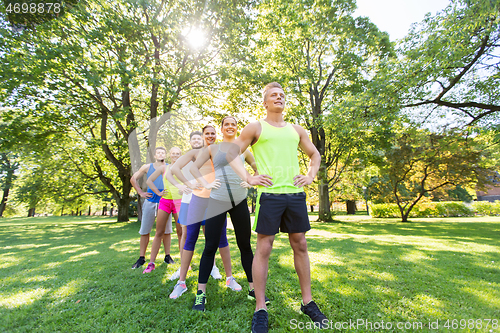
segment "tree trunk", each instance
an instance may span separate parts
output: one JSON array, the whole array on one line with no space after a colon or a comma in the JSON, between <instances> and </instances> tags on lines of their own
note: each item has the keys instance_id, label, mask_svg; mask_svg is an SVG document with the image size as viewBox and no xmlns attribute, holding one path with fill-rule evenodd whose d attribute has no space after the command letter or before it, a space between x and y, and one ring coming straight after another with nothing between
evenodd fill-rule
<instances>
[{"instance_id":1,"label":"tree trunk","mask_svg":"<svg viewBox=\"0 0 500 333\"><path fill-rule=\"evenodd\" d=\"M104 207L103 205L102 212L102 216L105 216L107 213L107 205L105 205Z\"/></svg>"},{"instance_id":2,"label":"tree trunk","mask_svg":"<svg viewBox=\"0 0 500 333\"><path fill-rule=\"evenodd\" d=\"M329 197L328 183L324 184L321 179L319 186L318 184L319 198L319 211L318 216L320 221L333 221L331 214L330 208Z\"/></svg>"},{"instance_id":3,"label":"tree trunk","mask_svg":"<svg viewBox=\"0 0 500 333\"><path fill-rule=\"evenodd\" d=\"M315 212L314 211L314 205L310 205L311 213Z\"/></svg>"},{"instance_id":4,"label":"tree trunk","mask_svg":"<svg viewBox=\"0 0 500 333\"><path fill-rule=\"evenodd\" d=\"M126 199L123 199L119 201L118 202L117 217L117 221L120 222L125 222L129 221L129 215L128 217L129 211L130 198Z\"/></svg>"},{"instance_id":5,"label":"tree trunk","mask_svg":"<svg viewBox=\"0 0 500 333\"><path fill-rule=\"evenodd\" d=\"M402 213L401 219L402 217L402 222L408 222L409 211L407 212L403 214Z\"/></svg>"},{"instance_id":6,"label":"tree trunk","mask_svg":"<svg viewBox=\"0 0 500 333\"><path fill-rule=\"evenodd\" d=\"M351 215L355 215L356 209L356 202L351 200L347 200L346 202L347 214Z\"/></svg>"},{"instance_id":7,"label":"tree trunk","mask_svg":"<svg viewBox=\"0 0 500 333\"><path fill-rule=\"evenodd\" d=\"M35 215L35 207L31 208L29 208L28 215L28 217L34 217Z\"/></svg>"},{"instance_id":8,"label":"tree trunk","mask_svg":"<svg viewBox=\"0 0 500 333\"><path fill-rule=\"evenodd\" d=\"M128 140L128 144L129 154L131 162L131 176L140 169L143 163L139 144L137 136L137 132L135 129L129 136ZM137 209L138 215L138 221L142 221L142 206L143 202L142 198L138 194L137 199L138 205ZM137 181L139 187L143 188L144 177L142 177L139 179Z\"/></svg>"},{"instance_id":9,"label":"tree trunk","mask_svg":"<svg viewBox=\"0 0 500 333\"><path fill-rule=\"evenodd\" d=\"M113 215L113 210L114 206L111 206L110 211L110 217L114 216Z\"/></svg>"},{"instance_id":10,"label":"tree trunk","mask_svg":"<svg viewBox=\"0 0 500 333\"><path fill-rule=\"evenodd\" d=\"M310 127L312 142L317 149L321 157L321 162L319 171L317 176L318 180L319 202L319 208L318 221L333 221L330 209L328 172L325 160L325 153L326 149L325 147L326 141L325 132L321 125L321 121L319 119L322 113L321 106L321 102L318 90L311 87L310 94L312 105L312 117L315 124Z\"/></svg>"},{"instance_id":11,"label":"tree trunk","mask_svg":"<svg viewBox=\"0 0 500 333\"><path fill-rule=\"evenodd\" d=\"M64 216L64 206L62 206L61 211L61 216Z\"/></svg>"},{"instance_id":12,"label":"tree trunk","mask_svg":"<svg viewBox=\"0 0 500 333\"><path fill-rule=\"evenodd\" d=\"M142 199L138 194L137 199L137 204L138 220L136 221L141 222L142 220L142 206L144 202L145 199Z\"/></svg>"},{"instance_id":13,"label":"tree trunk","mask_svg":"<svg viewBox=\"0 0 500 333\"><path fill-rule=\"evenodd\" d=\"M10 189L10 187L8 188L4 188L3 193L2 202L1 200L0 207L0 217L3 217L3 214L5 210L8 197Z\"/></svg>"},{"instance_id":14,"label":"tree trunk","mask_svg":"<svg viewBox=\"0 0 500 333\"><path fill-rule=\"evenodd\" d=\"M7 154L2 154L2 158L4 159L7 164L8 168L3 189L3 195L2 200L0 204L0 217L2 217L5 210L11 186L14 179L14 173L17 168L18 163L14 163L14 165L11 165L9 159L7 158Z\"/></svg>"},{"instance_id":15,"label":"tree trunk","mask_svg":"<svg viewBox=\"0 0 500 333\"><path fill-rule=\"evenodd\" d=\"M89 204L88 216L91 216L91 207Z\"/></svg>"}]
</instances>

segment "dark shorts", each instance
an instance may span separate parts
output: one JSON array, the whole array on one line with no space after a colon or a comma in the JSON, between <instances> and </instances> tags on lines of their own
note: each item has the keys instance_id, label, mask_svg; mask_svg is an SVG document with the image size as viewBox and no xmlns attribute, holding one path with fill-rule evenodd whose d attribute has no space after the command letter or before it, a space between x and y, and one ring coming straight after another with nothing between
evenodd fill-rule
<instances>
[{"instance_id":1,"label":"dark shorts","mask_svg":"<svg viewBox=\"0 0 500 333\"><path fill-rule=\"evenodd\" d=\"M309 231L311 229L309 221L306 200L306 195L304 191L299 193L281 194L259 193L257 200L257 204L253 228L258 234L269 235L276 235L279 231L287 233L300 233Z\"/></svg>"}]
</instances>

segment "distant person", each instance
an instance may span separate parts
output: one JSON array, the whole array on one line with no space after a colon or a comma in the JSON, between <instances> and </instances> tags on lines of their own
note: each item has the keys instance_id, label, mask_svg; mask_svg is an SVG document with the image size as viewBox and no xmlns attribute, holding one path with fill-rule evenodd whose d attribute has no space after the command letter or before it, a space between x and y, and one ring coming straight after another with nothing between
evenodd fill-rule
<instances>
[{"instance_id":1,"label":"distant person","mask_svg":"<svg viewBox=\"0 0 500 333\"><path fill-rule=\"evenodd\" d=\"M268 315L265 300L265 289L268 276L268 264L275 236L280 230L288 234L290 244L294 254L294 266L299 279L302 296L301 311L310 317L317 327L328 327L327 319L312 299L311 288L310 265L305 234L310 229L305 194L302 187L312 183L319 169L321 160L320 154L310 140L306 131L299 125L286 123L283 118L283 111L285 107L285 94L280 84L273 82L265 86L263 93L263 104L267 113L264 119L247 125L235 142L238 146L233 146L228 154L232 166L239 176L251 185L259 185L254 226L257 236L256 251L252 268L255 289L256 305L251 328L252 332L268 332ZM260 175L251 176L246 170L238 157L241 151L245 151L251 144ZM310 163L307 175L301 175L298 160L298 147L310 157Z\"/></svg>"},{"instance_id":2,"label":"distant person","mask_svg":"<svg viewBox=\"0 0 500 333\"><path fill-rule=\"evenodd\" d=\"M151 252L150 261L143 273L149 273L155 269L155 262L161 243L161 238L164 233L171 234L172 230L171 215L173 215L175 221L177 221L182 197L177 188L171 184L165 179L165 175L169 166L165 165L156 170L152 175L147 178L147 183L154 193L161 197L159 205L155 236L153 242ZM177 147L173 147L169 151L171 163L174 163L182 154L181 150ZM165 187L165 189L161 191L155 186L154 181L157 177L163 175L163 180ZM166 252L166 259L168 256L168 264L174 263L174 262L170 255L170 246Z\"/></svg>"},{"instance_id":3,"label":"distant person","mask_svg":"<svg viewBox=\"0 0 500 333\"><path fill-rule=\"evenodd\" d=\"M141 226L139 231L140 237L140 257L132 267L133 270L140 267L145 263L145 256L150 238L150 234L156 218L160 196L156 195L148 186L146 193L141 189L137 182L145 174L149 177L159 168L165 165L166 151L165 147L157 147L155 150L155 162L143 165L138 171L134 173L130 180L131 184L137 192L139 196L145 199L142 206L142 213ZM170 234L164 234L162 238L166 254L170 251ZM154 180L154 184L158 189L163 190L163 180L161 175ZM165 256L165 262L169 259Z\"/></svg>"}]
</instances>

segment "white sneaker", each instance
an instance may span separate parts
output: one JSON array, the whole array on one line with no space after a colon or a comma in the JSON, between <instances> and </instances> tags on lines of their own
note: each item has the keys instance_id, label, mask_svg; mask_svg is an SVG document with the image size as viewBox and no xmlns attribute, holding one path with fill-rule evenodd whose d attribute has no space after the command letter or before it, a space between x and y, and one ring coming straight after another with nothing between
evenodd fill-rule
<instances>
[{"instance_id":1,"label":"white sneaker","mask_svg":"<svg viewBox=\"0 0 500 333\"><path fill-rule=\"evenodd\" d=\"M221 279L222 277L219 271L219 270L216 265L214 265L211 272L211 276L215 279Z\"/></svg>"},{"instance_id":2,"label":"white sneaker","mask_svg":"<svg viewBox=\"0 0 500 333\"><path fill-rule=\"evenodd\" d=\"M169 297L172 299L175 299L179 297L186 291L187 291L187 287L185 283L185 282L178 281Z\"/></svg>"},{"instance_id":3,"label":"white sneaker","mask_svg":"<svg viewBox=\"0 0 500 333\"><path fill-rule=\"evenodd\" d=\"M227 278L226 281L226 287L230 288L234 291L241 291L242 289L241 285L240 285L236 282L235 278L231 276L232 277Z\"/></svg>"},{"instance_id":4,"label":"white sneaker","mask_svg":"<svg viewBox=\"0 0 500 333\"><path fill-rule=\"evenodd\" d=\"M172 281L179 278L180 276L180 267L177 271L172 274L169 278L170 281Z\"/></svg>"}]
</instances>

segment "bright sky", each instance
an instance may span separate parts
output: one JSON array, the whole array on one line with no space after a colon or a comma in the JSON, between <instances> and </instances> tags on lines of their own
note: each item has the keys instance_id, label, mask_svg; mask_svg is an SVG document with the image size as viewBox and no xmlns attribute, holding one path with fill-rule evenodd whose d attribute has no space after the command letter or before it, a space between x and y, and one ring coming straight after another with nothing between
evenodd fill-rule
<instances>
[{"instance_id":1,"label":"bright sky","mask_svg":"<svg viewBox=\"0 0 500 333\"><path fill-rule=\"evenodd\" d=\"M380 30L388 32L392 41L403 38L407 33L412 23L423 21L426 13L430 12L433 16L437 12L445 8L450 2L450 0L357 0L357 5L358 9L354 12L354 17L361 16L368 16L372 22L377 25Z\"/></svg>"}]
</instances>

